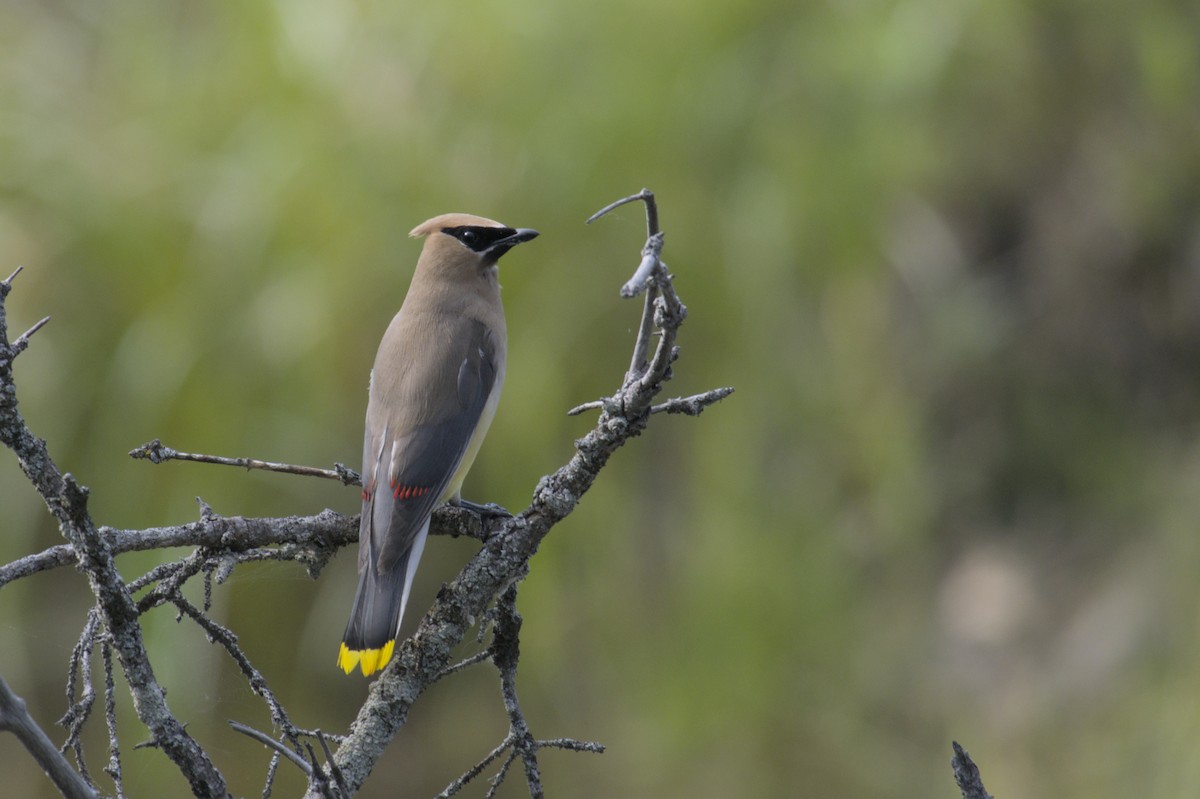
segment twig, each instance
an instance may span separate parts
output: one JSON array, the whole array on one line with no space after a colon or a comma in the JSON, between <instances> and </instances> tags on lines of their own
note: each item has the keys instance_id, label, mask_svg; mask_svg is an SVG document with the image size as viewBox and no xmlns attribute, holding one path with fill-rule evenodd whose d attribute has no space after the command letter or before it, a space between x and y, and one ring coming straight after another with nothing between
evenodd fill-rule
<instances>
[{"instance_id":1,"label":"twig","mask_svg":"<svg viewBox=\"0 0 1200 799\"><path fill-rule=\"evenodd\" d=\"M50 320L51 316L46 316L37 322L24 333L19 336L11 345L11 358L14 358L26 349L32 336L45 326Z\"/></svg>"},{"instance_id":2,"label":"twig","mask_svg":"<svg viewBox=\"0 0 1200 799\"><path fill-rule=\"evenodd\" d=\"M986 790L982 782L979 770L966 751L956 741L951 743L954 753L951 763L956 783L962 793L963 799L994 799Z\"/></svg>"},{"instance_id":3,"label":"twig","mask_svg":"<svg viewBox=\"0 0 1200 799\"><path fill-rule=\"evenodd\" d=\"M82 730L94 704L95 695L91 675L91 657L95 644L100 617L94 606L89 612L81 635L73 650L69 663L66 694L69 709L57 723L67 729L67 737L63 749L69 748L73 751L78 771L89 786L95 787L87 768L81 738ZM82 695L76 702L76 696L82 672Z\"/></svg>"},{"instance_id":4,"label":"twig","mask_svg":"<svg viewBox=\"0 0 1200 799\"><path fill-rule=\"evenodd\" d=\"M519 658L519 635L523 620L516 607L518 585L512 584L498 600L496 607L498 611L494 629L493 660L500 674L503 701L510 725L510 736L513 741L513 750L522 757L531 799L542 799L543 791L539 766L536 754L537 747L519 703L516 687L516 677Z\"/></svg>"},{"instance_id":5,"label":"twig","mask_svg":"<svg viewBox=\"0 0 1200 799\"><path fill-rule=\"evenodd\" d=\"M607 399L600 399L587 402L576 406L567 411L566 415L571 416L575 416L587 411L604 408Z\"/></svg>"},{"instance_id":6,"label":"twig","mask_svg":"<svg viewBox=\"0 0 1200 799\"><path fill-rule=\"evenodd\" d=\"M286 712L267 684L265 677L253 665L238 645L237 636L231 631L209 618L177 592L171 600L178 608L204 630L210 641L220 644L235 662L249 683L251 690L267 704L273 721L282 731L284 736L298 749L300 745L299 738L300 732L291 721Z\"/></svg>"},{"instance_id":7,"label":"twig","mask_svg":"<svg viewBox=\"0 0 1200 799\"><path fill-rule=\"evenodd\" d=\"M24 266L20 265L6 279L0 282L0 299L6 297L10 290L13 280L23 271Z\"/></svg>"},{"instance_id":8,"label":"twig","mask_svg":"<svg viewBox=\"0 0 1200 799\"><path fill-rule=\"evenodd\" d=\"M639 201L647 201L646 210L648 227L653 234L659 230L657 207L653 200L653 193L647 188L643 188L640 192L617 200L607 205L592 215L586 220L585 224L590 224L612 211L626 204Z\"/></svg>"},{"instance_id":9,"label":"twig","mask_svg":"<svg viewBox=\"0 0 1200 799\"><path fill-rule=\"evenodd\" d=\"M182 452L166 446L157 438L136 447L129 452L130 457L137 459L146 459L157 465L169 460L189 461L240 467L250 470L255 469L337 480L346 485L361 485L361 477L356 471L339 463L331 470L308 466L288 464L243 457L228 457Z\"/></svg>"},{"instance_id":10,"label":"twig","mask_svg":"<svg viewBox=\"0 0 1200 799\"><path fill-rule=\"evenodd\" d=\"M327 741L327 737L322 731L318 729L316 735L331 771L339 792L339 796L350 797L351 793L345 783L345 779L340 769L337 765Z\"/></svg>"},{"instance_id":11,"label":"twig","mask_svg":"<svg viewBox=\"0 0 1200 799\"><path fill-rule=\"evenodd\" d=\"M540 740L535 742L538 748L556 748L571 751L597 753L604 753L606 749L605 745L597 742L585 741L567 738L552 739Z\"/></svg>"},{"instance_id":12,"label":"twig","mask_svg":"<svg viewBox=\"0 0 1200 799\"><path fill-rule=\"evenodd\" d=\"M457 793L471 781L480 775L486 767L512 746L513 741L511 732L502 742L479 762L449 784L435 799L446 799Z\"/></svg>"},{"instance_id":13,"label":"twig","mask_svg":"<svg viewBox=\"0 0 1200 799\"><path fill-rule=\"evenodd\" d=\"M666 275L666 269L660 258L664 243L664 235L659 226L657 204L653 193L645 188L638 193L615 201L589 217L588 224L600 218L616 208L632 202L642 201L645 205L647 222L647 240L642 249L640 262L633 275L621 288L620 293L623 298L633 298L648 288L644 303L642 315L629 369L629 380L640 376L646 368L646 355L654 325L654 313L659 291L657 283L652 280L657 275Z\"/></svg>"},{"instance_id":14,"label":"twig","mask_svg":"<svg viewBox=\"0 0 1200 799\"><path fill-rule=\"evenodd\" d=\"M0 731L12 732L35 759L66 799L98 799L98 794L69 763L60 751L27 712L25 701L13 693L5 681L0 677Z\"/></svg>"},{"instance_id":15,"label":"twig","mask_svg":"<svg viewBox=\"0 0 1200 799\"><path fill-rule=\"evenodd\" d=\"M116 706L115 689L115 681L113 675L112 648L107 641L102 641L101 646L102 659L105 675L105 718L109 741L109 761L104 770L114 782L118 799L124 799L125 795L120 760L120 749L115 711Z\"/></svg>"},{"instance_id":16,"label":"twig","mask_svg":"<svg viewBox=\"0 0 1200 799\"><path fill-rule=\"evenodd\" d=\"M698 416L709 406L731 395L734 391L734 387L722 387L684 398L674 398L653 406L649 409L651 414L663 413L676 414L683 414L691 416Z\"/></svg>"},{"instance_id":17,"label":"twig","mask_svg":"<svg viewBox=\"0 0 1200 799\"><path fill-rule=\"evenodd\" d=\"M638 335L636 339L627 376L627 379L632 379L641 375L646 370L646 355L653 332L654 322L654 309L660 292L656 285L651 285L644 298L643 311L640 319Z\"/></svg>"},{"instance_id":18,"label":"twig","mask_svg":"<svg viewBox=\"0 0 1200 799\"><path fill-rule=\"evenodd\" d=\"M490 647L486 649L466 658L461 661L442 670L437 676L439 680L489 659L494 655Z\"/></svg>"},{"instance_id":19,"label":"twig","mask_svg":"<svg viewBox=\"0 0 1200 799\"><path fill-rule=\"evenodd\" d=\"M290 750L280 742L263 732L236 721L228 720L228 724L236 731L256 740L281 755L285 757L299 768L310 778L313 774L313 767L300 755Z\"/></svg>"}]
</instances>

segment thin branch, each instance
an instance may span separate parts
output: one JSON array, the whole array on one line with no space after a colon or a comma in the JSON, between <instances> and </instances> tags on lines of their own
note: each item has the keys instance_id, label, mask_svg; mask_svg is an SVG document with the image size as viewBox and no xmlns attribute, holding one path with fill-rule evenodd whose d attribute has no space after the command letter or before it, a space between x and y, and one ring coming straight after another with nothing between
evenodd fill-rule
<instances>
[{"instance_id":1,"label":"thin branch","mask_svg":"<svg viewBox=\"0 0 1200 799\"><path fill-rule=\"evenodd\" d=\"M589 410L594 410L603 408L608 400L605 398L591 401L575 406L566 412L566 416L577 416Z\"/></svg>"},{"instance_id":2,"label":"thin branch","mask_svg":"<svg viewBox=\"0 0 1200 799\"><path fill-rule=\"evenodd\" d=\"M471 781L481 774L485 768L511 747L513 743L513 737L511 732L502 742L479 762L449 784L435 799L447 799L457 793Z\"/></svg>"},{"instance_id":3,"label":"thin branch","mask_svg":"<svg viewBox=\"0 0 1200 799\"><path fill-rule=\"evenodd\" d=\"M652 284L644 297L643 311L640 319L638 333L631 358L627 379L632 379L642 374L646 368L646 356L653 333L654 321L654 308L658 298L659 289Z\"/></svg>"},{"instance_id":4,"label":"thin branch","mask_svg":"<svg viewBox=\"0 0 1200 799\"><path fill-rule=\"evenodd\" d=\"M490 659L494 655L490 647L469 657L468 657L459 662L444 669L437 675L437 679L442 679L467 668Z\"/></svg>"},{"instance_id":5,"label":"thin branch","mask_svg":"<svg viewBox=\"0 0 1200 799\"><path fill-rule=\"evenodd\" d=\"M519 703L516 687L516 677L519 658L519 636L523 621L516 607L518 588L514 583L504 593L495 605L498 612L494 629L493 660L500 674L503 701L510 725L510 736L513 740L513 750L522 757L531 799L543 799L540 769L536 755L537 747Z\"/></svg>"},{"instance_id":6,"label":"thin branch","mask_svg":"<svg viewBox=\"0 0 1200 799\"><path fill-rule=\"evenodd\" d=\"M337 764L334 758L328 743L327 737L322 731L318 729L316 735L331 771L339 792L339 796L346 797L350 797L351 793L346 785L344 776Z\"/></svg>"},{"instance_id":7,"label":"thin branch","mask_svg":"<svg viewBox=\"0 0 1200 799\"><path fill-rule=\"evenodd\" d=\"M982 782L979 770L966 751L956 741L951 743L954 753L951 761L954 777L964 799L994 799L986 790Z\"/></svg>"},{"instance_id":8,"label":"thin branch","mask_svg":"<svg viewBox=\"0 0 1200 799\"><path fill-rule=\"evenodd\" d=\"M676 414L683 414L691 416L698 416L709 406L726 398L734 392L734 387L722 387L699 394L683 398L674 398L653 406L649 409L651 414L663 413Z\"/></svg>"},{"instance_id":9,"label":"thin branch","mask_svg":"<svg viewBox=\"0 0 1200 799\"><path fill-rule=\"evenodd\" d=\"M659 231L657 208L653 201L653 193L647 188L643 188L640 192L617 200L607 205L592 215L586 220L585 224L590 224L619 207L633 202L646 201L647 224L652 234Z\"/></svg>"},{"instance_id":10,"label":"thin branch","mask_svg":"<svg viewBox=\"0 0 1200 799\"><path fill-rule=\"evenodd\" d=\"M289 749L279 741L263 732L236 721L228 720L227 722L234 730L259 742L286 758L304 772L307 777L311 777L313 773L313 768L305 758Z\"/></svg>"},{"instance_id":11,"label":"thin branch","mask_svg":"<svg viewBox=\"0 0 1200 799\"><path fill-rule=\"evenodd\" d=\"M60 751L27 712L26 702L14 693L4 680L0 677L0 731L12 732L34 758L66 799L98 799L98 794L69 763Z\"/></svg>"},{"instance_id":12,"label":"thin branch","mask_svg":"<svg viewBox=\"0 0 1200 799\"><path fill-rule=\"evenodd\" d=\"M113 675L112 648L106 640L100 644L105 675L105 718L109 741L109 761L104 770L114 782L118 799L124 799L125 795L120 760L120 748L117 728L116 715L115 681Z\"/></svg>"},{"instance_id":13,"label":"thin branch","mask_svg":"<svg viewBox=\"0 0 1200 799\"><path fill-rule=\"evenodd\" d=\"M240 467L249 470L255 469L336 480L346 485L361 485L361 477L356 471L339 463L331 470L308 466L288 464L243 457L230 457L182 452L162 444L161 440L156 438L137 447L129 452L130 457L137 459L146 459L157 465L169 460L179 460Z\"/></svg>"},{"instance_id":14,"label":"thin branch","mask_svg":"<svg viewBox=\"0 0 1200 799\"><path fill-rule=\"evenodd\" d=\"M50 320L51 316L46 316L36 323L24 333L19 336L11 345L11 358L14 358L26 349L32 336L45 326Z\"/></svg>"},{"instance_id":15,"label":"thin branch","mask_svg":"<svg viewBox=\"0 0 1200 799\"><path fill-rule=\"evenodd\" d=\"M567 738L551 739L539 740L535 742L538 748L556 748L571 751L597 753L604 753L607 747L599 742L583 741Z\"/></svg>"},{"instance_id":16,"label":"thin branch","mask_svg":"<svg viewBox=\"0 0 1200 799\"><path fill-rule=\"evenodd\" d=\"M273 722L283 731L283 735L298 749L300 732L291 721L286 712L267 684L265 677L253 665L238 645L236 634L206 616L193 605L177 593L172 601L185 614L204 630L210 641L220 644L235 662L247 680L252 691L262 699L268 706Z\"/></svg>"},{"instance_id":17,"label":"thin branch","mask_svg":"<svg viewBox=\"0 0 1200 799\"><path fill-rule=\"evenodd\" d=\"M99 612L93 607L89 612L81 635L73 650L69 663L66 694L69 709L57 723L67 729L67 738L62 749L73 750L79 772L88 785L95 787L87 768L81 738L82 730L94 704L95 694L91 674L91 657L97 638L99 623ZM82 672L82 694L78 702L76 697Z\"/></svg>"},{"instance_id":18,"label":"thin branch","mask_svg":"<svg viewBox=\"0 0 1200 799\"><path fill-rule=\"evenodd\" d=\"M615 201L589 217L588 224L600 218L616 208L632 202L642 201L645 205L647 222L647 239L642 249L640 262L633 275L621 288L620 293L623 298L633 298L648 288L643 307L643 311L629 369L629 380L639 376L646 370L646 355L655 323L654 314L659 292L657 277L666 277L666 266L660 259L664 243L664 235L659 227L657 203L653 194L649 189L644 188L638 193Z\"/></svg>"},{"instance_id":19,"label":"thin branch","mask_svg":"<svg viewBox=\"0 0 1200 799\"><path fill-rule=\"evenodd\" d=\"M267 774L264 783L264 787L261 795L263 799L269 799L272 791L279 764L281 761L281 755L277 752L273 752L268 765Z\"/></svg>"}]
</instances>

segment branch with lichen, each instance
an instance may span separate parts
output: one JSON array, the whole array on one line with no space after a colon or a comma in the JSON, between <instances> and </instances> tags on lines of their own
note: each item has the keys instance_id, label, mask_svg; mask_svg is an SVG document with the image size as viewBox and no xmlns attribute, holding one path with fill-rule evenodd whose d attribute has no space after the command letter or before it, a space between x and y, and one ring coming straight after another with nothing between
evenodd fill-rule
<instances>
[{"instance_id":1,"label":"branch with lichen","mask_svg":"<svg viewBox=\"0 0 1200 799\"><path fill-rule=\"evenodd\" d=\"M93 521L87 507L88 489L67 473L60 472L45 443L30 431L19 410L12 363L27 347L32 336L44 324L45 320L10 343L8 336L5 302L20 269L0 284L0 441L15 454L21 467L45 503L78 557L79 569L85 573L96 601L96 609L105 629L105 651L115 652L134 700L135 711L151 735L151 742L176 764L196 796L223 797L228 794L224 779L209 757L171 712L164 692L157 682L145 647L139 617L132 595L116 568L110 546Z\"/></svg>"},{"instance_id":2,"label":"branch with lichen","mask_svg":"<svg viewBox=\"0 0 1200 799\"><path fill-rule=\"evenodd\" d=\"M570 411L599 410L595 427L579 440L572 460L538 482L530 505L512 518L499 518L448 505L434 512L431 533L476 537L483 545L454 581L442 589L414 636L400 645L392 662L373 685L348 736L340 738L295 726L260 672L238 646L236 634L208 616L213 582L220 584L238 564L265 559L298 561L314 578L337 550L357 540L358 520L328 510L314 516L261 519L220 516L202 502L198 522L144 530L119 530L94 524L86 508L87 489L58 471L44 443L31 433L18 412L12 362L47 319L9 344L3 309L13 278L0 283L0 441L16 454L27 476L59 523L67 542L0 567L0 585L51 568L72 564L86 574L97 599L70 659L68 674L67 744L86 786L92 787L79 737L98 694L92 679L92 658L98 648L104 664L104 703L110 743L106 772L123 795L112 679L114 655L134 695L138 716L150 733L150 743L173 759L197 796L226 796L224 778L168 708L141 638L140 615L159 605L170 604L232 658L255 693L268 705L277 735L236 727L272 750L265 791L269 793L278 764L287 759L306 773L310 797L348 797L360 788L420 694L433 683L477 663L491 662L501 674L501 696L511 729L495 750L449 785L442 795L453 795L498 759L504 758L488 793L492 795L519 758L532 797L542 796L538 751L551 748L600 753L602 745L568 738L535 739L522 712L516 690L521 620L516 608L518 586L543 538L573 510L614 451L643 430L653 414L665 413L696 415L733 391L725 387L654 404L680 353L675 336L686 315L661 256L664 240L653 195L645 190L599 211L589 222L628 201L646 204L648 234L635 275L621 288L622 296L646 295L629 370L614 394ZM333 471L247 458L226 458L178 451L154 440L129 453L152 461L187 460L318 476L356 485L358 475L339 463ZM127 584L112 561L117 553L177 546L194 547L189 555L161 564ZM491 622L492 639L483 653L451 666L450 652L485 615ZM197 577L204 582L204 604L197 606L182 596L183 585Z\"/></svg>"}]
</instances>

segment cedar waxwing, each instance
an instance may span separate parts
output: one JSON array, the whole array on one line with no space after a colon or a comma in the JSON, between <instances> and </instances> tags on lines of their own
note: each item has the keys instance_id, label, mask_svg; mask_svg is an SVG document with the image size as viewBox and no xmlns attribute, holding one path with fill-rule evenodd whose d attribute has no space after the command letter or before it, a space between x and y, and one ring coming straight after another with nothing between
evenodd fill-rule
<instances>
[{"instance_id":1,"label":"cedar waxwing","mask_svg":"<svg viewBox=\"0 0 1200 799\"><path fill-rule=\"evenodd\" d=\"M359 664L365 676L383 668L390 659L428 530L432 511L443 502L466 505L458 493L494 415L505 375L506 333L496 262L510 249L539 235L535 230L510 228L492 220L464 214L450 214L432 218L412 230L411 237L427 237L405 300L383 336L371 375L365 430L357 591L337 662L348 675Z\"/></svg>"}]
</instances>

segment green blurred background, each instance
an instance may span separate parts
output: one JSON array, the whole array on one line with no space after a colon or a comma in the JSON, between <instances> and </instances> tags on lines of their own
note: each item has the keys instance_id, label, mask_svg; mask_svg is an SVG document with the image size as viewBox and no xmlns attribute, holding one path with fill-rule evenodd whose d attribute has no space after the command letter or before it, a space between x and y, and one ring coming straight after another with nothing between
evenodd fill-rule
<instances>
[{"instance_id":1,"label":"green blurred background","mask_svg":"<svg viewBox=\"0 0 1200 799\"><path fill-rule=\"evenodd\" d=\"M730 384L739 392L698 419L662 418L614 459L577 511L546 540L520 595L525 622L520 687L535 734L603 740L607 755L545 753L542 771L550 796L745 796L952 797L950 739L965 743L997 797L1174 797L1200 794L1200 536L1200 64L1194 3L1101 1L636 3L122 2L7 0L0 8L0 273L25 265L8 305L14 335L47 313L55 317L16 364L23 412L61 464L90 486L96 521L126 529L194 520L198 494L222 514L356 513L358 492L318 481L178 463L155 467L124 454L154 436L180 449L325 465L358 461L369 364L420 251L406 231L437 212L470 211L543 232L502 265L511 342L506 396L464 494L518 508L591 423L563 411L614 389L626 364L640 304L618 298L645 234L638 206L586 228L582 220L605 203L648 186L658 193L676 286L690 309L672 396ZM294 563L241 568L216 593L215 615L233 629L301 727L344 730L364 696L365 682L335 670L335 652L354 587L354 556L343 552L315 583ZM171 704L242 796L258 796L268 754L224 726L227 718L269 728L268 716L223 653L163 608L145 618L148 645ZM437 685L421 701L362 796L431 796L495 745L505 729L494 671L481 667ZM63 568L0 591L0 672L58 741L67 660L91 599L81 575ZM59 532L9 454L0 457L0 562L59 543ZM123 695L124 772L131 797L182 796L187 786L160 753L131 748L145 737ZM471 542L435 539L428 547L415 601L423 605L474 551ZM0 736L4 796L56 795L12 736ZM90 738L93 774L105 763L99 707ZM169 555L122 556L129 580ZM276 796L295 795L302 783L285 765ZM502 796L525 793L516 772Z\"/></svg>"}]
</instances>

